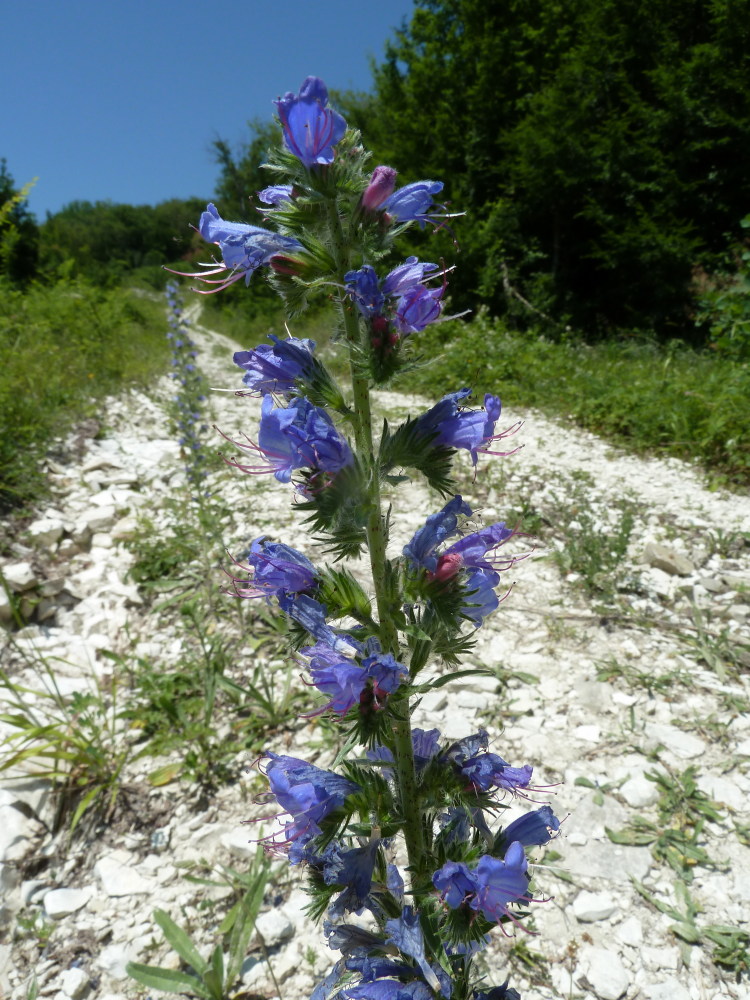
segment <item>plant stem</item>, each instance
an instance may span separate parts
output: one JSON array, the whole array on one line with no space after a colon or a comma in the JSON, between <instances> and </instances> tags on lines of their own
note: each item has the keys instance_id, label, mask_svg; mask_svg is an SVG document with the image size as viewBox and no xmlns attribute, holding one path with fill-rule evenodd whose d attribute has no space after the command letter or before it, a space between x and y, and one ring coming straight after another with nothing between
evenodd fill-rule
<instances>
[{"instance_id":1,"label":"plant stem","mask_svg":"<svg viewBox=\"0 0 750 1000\"><path fill-rule=\"evenodd\" d=\"M360 371L356 356L368 347L363 342L358 317L341 292L338 299L349 349L350 366L354 403L354 421L355 439L360 460L366 475L367 509L366 533L379 625L379 636L384 651L400 659L400 646L398 632L393 616L392 595L388 580L386 548L387 544L387 527L381 510L380 472L374 451L369 381ZM420 872L424 849L421 811L419 804L411 731L409 699L404 700L405 718L394 720L393 726L395 770L403 828L410 867L413 873ZM349 252L346 246L335 199L328 201L331 248L337 269L337 282L343 287L344 276L351 267Z\"/></svg>"}]
</instances>

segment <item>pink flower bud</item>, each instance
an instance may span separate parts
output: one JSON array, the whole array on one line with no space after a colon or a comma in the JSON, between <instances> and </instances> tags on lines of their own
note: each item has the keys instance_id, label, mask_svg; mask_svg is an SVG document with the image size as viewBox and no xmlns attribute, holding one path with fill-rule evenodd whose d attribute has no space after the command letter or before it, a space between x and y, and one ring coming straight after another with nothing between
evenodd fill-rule
<instances>
[{"instance_id":1,"label":"pink flower bud","mask_svg":"<svg viewBox=\"0 0 750 1000\"><path fill-rule=\"evenodd\" d=\"M362 197L362 207L372 211L377 210L394 191L397 174L396 169L386 166L378 166L374 170L369 184Z\"/></svg>"},{"instance_id":2,"label":"pink flower bud","mask_svg":"<svg viewBox=\"0 0 750 1000\"><path fill-rule=\"evenodd\" d=\"M446 582L455 576L462 567L462 556L458 553L447 553L439 557L436 569L433 578L442 582Z\"/></svg>"}]
</instances>

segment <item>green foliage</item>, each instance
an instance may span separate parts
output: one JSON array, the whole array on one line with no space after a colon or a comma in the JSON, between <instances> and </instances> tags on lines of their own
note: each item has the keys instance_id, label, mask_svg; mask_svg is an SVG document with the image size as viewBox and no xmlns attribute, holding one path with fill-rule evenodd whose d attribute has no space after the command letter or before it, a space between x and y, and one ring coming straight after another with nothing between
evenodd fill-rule
<instances>
[{"instance_id":1,"label":"green foliage","mask_svg":"<svg viewBox=\"0 0 750 1000\"><path fill-rule=\"evenodd\" d=\"M0 295L4 303L0 319L0 355L4 360L0 373L0 506L22 503L38 495L44 487L39 462L53 437L64 433L74 421L97 414L97 403L103 396L131 384L144 384L166 367L167 347L159 308L146 299L138 298L123 290L101 291L80 280L62 279L51 285L34 284L23 294L0 275Z\"/></svg>"},{"instance_id":2,"label":"green foliage","mask_svg":"<svg viewBox=\"0 0 750 1000\"><path fill-rule=\"evenodd\" d=\"M701 844L703 829L707 822L722 822L724 818L716 805L696 784L697 768L691 765L681 774L657 772L646 772L645 777L658 786L660 795L657 807L659 821L653 822L637 815L623 831L605 831L614 843L640 846L649 845L655 859L665 861L686 884L692 882L694 868L698 866L713 868L717 866Z\"/></svg>"},{"instance_id":3,"label":"green foliage","mask_svg":"<svg viewBox=\"0 0 750 1000\"><path fill-rule=\"evenodd\" d=\"M0 757L0 771L12 772L22 763L26 773L52 781L57 796L55 826L58 830L67 824L69 839L85 817L87 824L111 820L123 790L122 776L124 768L135 755L132 745L122 738L122 713L118 703L119 683L114 677L108 688L95 679L88 690L63 694L57 682L55 661L34 657L29 664L37 677L34 688L20 684L4 670L0 670L0 691L6 708L0 715L0 721L9 732L4 739L4 750Z\"/></svg>"},{"instance_id":4,"label":"green foliage","mask_svg":"<svg viewBox=\"0 0 750 1000\"><path fill-rule=\"evenodd\" d=\"M420 334L420 349L433 360L410 380L410 385L436 397L465 385L472 385L478 394L488 391L499 393L505 405L533 406L556 417L562 415L593 431L635 450L651 450L685 459L698 461L720 481L739 485L750 483L750 367L708 352L694 350L674 340L665 348L644 335L589 346L571 334L557 343L535 333L519 334L481 313L474 321L437 324Z\"/></svg>"},{"instance_id":5,"label":"green foliage","mask_svg":"<svg viewBox=\"0 0 750 1000\"><path fill-rule=\"evenodd\" d=\"M0 158L0 275L5 275L12 284L22 286L34 277L37 267L39 236L39 230L33 215L28 211L26 198L35 181L28 182L21 190L17 190L4 158Z\"/></svg>"},{"instance_id":6,"label":"green foliage","mask_svg":"<svg viewBox=\"0 0 750 1000\"><path fill-rule=\"evenodd\" d=\"M232 921L225 919L220 930L226 941L226 960L224 940L218 942L207 960L203 958L186 931L177 925L164 910L156 910L153 915L165 938L181 959L186 971L157 967L131 962L127 966L128 975L139 983L151 989L209 1000L227 1000L235 995L242 966L254 928L270 873L270 866L263 856L262 848L258 848L250 884L238 904L232 909Z\"/></svg>"},{"instance_id":7,"label":"green foliage","mask_svg":"<svg viewBox=\"0 0 750 1000\"><path fill-rule=\"evenodd\" d=\"M708 325L711 347L721 355L743 362L750 361L750 251L745 243L733 246L730 257L734 266L733 271L720 273L711 278L698 297L698 312L696 316L696 324ZM744 230L750 229L750 216L746 216L740 224Z\"/></svg>"},{"instance_id":8,"label":"green foliage","mask_svg":"<svg viewBox=\"0 0 750 1000\"><path fill-rule=\"evenodd\" d=\"M125 277L138 276L160 291L164 285L163 265L182 260L195 260L198 246L205 253L205 244L189 226L196 226L201 212L205 209L205 199L170 199L155 206L79 201L68 204L59 212L48 217L41 229L40 269L45 273L55 273L63 264L72 269L72 273L102 287L112 287L122 282Z\"/></svg>"},{"instance_id":9,"label":"green foliage","mask_svg":"<svg viewBox=\"0 0 750 1000\"><path fill-rule=\"evenodd\" d=\"M630 326L650 326L664 335L692 335L690 281L695 265L707 267L724 248L724 235L746 211L750 199L744 161L750 130L750 20L747 0L668 0L658 5L641 0L585 0L572 6L553 0L512 0L494 5L475 0L418 0L409 25L397 33L375 73L376 102L365 98L360 118L365 137L383 162L409 165L404 181L424 177L444 180L451 211L466 210L467 220L458 224L462 286L454 295L461 305L473 306L478 294L494 308L537 323L527 304L553 316L561 328L569 318L578 326L599 333Z\"/></svg>"}]
</instances>

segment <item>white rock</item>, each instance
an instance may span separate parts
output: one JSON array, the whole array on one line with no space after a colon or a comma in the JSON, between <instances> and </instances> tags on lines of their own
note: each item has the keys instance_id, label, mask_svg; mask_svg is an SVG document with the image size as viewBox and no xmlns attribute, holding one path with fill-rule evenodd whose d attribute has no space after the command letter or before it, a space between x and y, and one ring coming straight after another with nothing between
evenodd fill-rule
<instances>
[{"instance_id":1,"label":"white rock","mask_svg":"<svg viewBox=\"0 0 750 1000\"><path fill-rule=\"evenodd\" d=\"M227 848L233 856L241 858L247 858L254 857L259 846L251 840L251 834L247 827L236 827L222 834L220 840L222 845Z\"/></svg>"},{"instance_id":2,"label":"white rock","mask_svg":"<svg viewBox=\"0 0 750 1000\"><path fill-rule=\"evenodd\" d=\"M19 798L7 789L0 789L0 862L21 860L31 849L32 841L41 831L41 826L35 818L24 815L23 806L18 807Z\"/></svg>"},{"instance_id":3,"label":"white rock","mask_svg":"<svg viewBox=\"0 0 750 1000\"><path fill-rule=\"evenodd\" d=\"M87 989L89 984L89 975L81 968L71 968L63 972L60 977L60 985L64 994L72 1000L79 1000L83 996Z\"/></svg>"},{"instance_id":4,"label":"white rock","mask_svg":"<svg viewBox=\"0 0 750 1000\"><path fill-rule=\"evenodd\" d=\"M580 957L582 969L587 980L600 1000L619 1000L631 984L631 977L623 966L616 952L607 949L596 947L587 947L581 951Z\"/></svg>"},{"instance_id":5,"label":"white rock","mask_svg":"<svg viewBox=\"0 0 750 1000\"><path fill-rule=\"evenodd\" d=\"M44 546L50 546L57 542L62 536L64 532L64 524L59 518L47 517L43 517L32 522L28 527L27 532L32 543Z\"/></svg>"},{"instance_id":6,"label":"white rock","mask_svg":"<svg viewBox=\"0 0 750 1000\"><path fill-rule=\"evenodd\" d=\"M82 514L77 523L83 524L88 531L93 534L93 533L106 531L114 525L116 518L115 506L103 506L91 508Z\"/></svg>"},{"instance_id":7,"label":"white rock","mask_svg":"<svg viewBox=\"0 0 750 1000\"><path fill-rule=\"evenodd\" d=\"M646 735L655 743L661 743L676 756L682 759L690 759L702 756L706 753L707 747L705 742L694 735L668 725L648 724L646 728Z\"/></svg>"},{"instance_id":8,"label":"white rock","mask_svg":"<svg viewBox=\"0 0 750 1000\"><path fill-rule=\"evenodd\" d=\"M137 960L137 953L132 943L128 945L120 944L113 944L105 947L99 954L96 960L97 966L106 972L114 979L123 980L128 978L126 967L128 962Z\"/></svg>"},{"instance_id":9,"label":"white rock","mask_svg":"<svg viewBox=\"0 0 750 1000\"><path fill-rule=\"evenodd\" d=\"M599 726L591 724L577 726L573 731L573 734L576 738L586 742L597 743L600 741L601 731Z\"/></svg>"},{"instance_id":10,"label":"white rock","mask_svg":"<svg viewBox=\"0 0 750 1000\"><path fill-rule=\"evenodd\" d=\"M643 994L647 1000L691 1000L691 993L676 979L669 979L659 983L647 985L643 987Z\"/></svg>"},{"instance_id":11,"label":"white rock","mask_svg":"<svg viewBox=\"0 0 750 1000\"><path fill-rule=\"evenodd\" d=\"M640 921L634 916L630 916L614 929L615 936L624 944L633 947L638 947L642 944L643 938L643 930Z\"/></svg>"},{"instance_id":12,"label":"white rock","mask_svg":"<svg viewBox=\"0 0 750 1000\"><path fill-rule=\"evenodd\" d=\"M154 884L150 879L146 879L133 868L133 859L125 852L119 851L101 858L94 866L94 872L101 882L104 892L111 897L118 897L142 893L151 893L154 889Z\"/></svg>"},{"instance_id":13,"label":"white rock","mask_svg":"<svg viewBox=\"0 0 750 1000\"><path fill-rule=\"evenodd\" d=\"M294 932L294 927L288 916L281 909L274 909L261 914L256 921L255 928L258 933L263 939L267 947L272 947L291 937Z\"/></svg>"},{"instance_id":14,"label":"white rock","mask_svg":"<svg viewBox=\"0 0 750 1000\"><path fill-rule=\"evenodd\" d=\"M620 788L619 793L632 808L642 808L653 804L658 800L659 794L658 789L655 783L650 781L640 774L626 781Z\"/></svg>"},{"instance_id":15,"label":"white rock","mask_svg":"<svg viewBox=\"0 0 750 1000\"><path fill-rule=\"evenodd\" d=\"M606 894L583 891L575 898L573 905L573 912L579 922L586 923L607 919L617 910L617 903Z\"/></svg>"},{"instance_id":16,"label":"white rock","mask_svg":"<svg viewBox=\"0 0 750 1000\"><path fill-rule=\"evenodd\" d=\"M59 919L79 910L89 901L91 894L89 889L62 888L51 890L45 894L43 901L45 913L52 919Z\"/></svg>"},{"instance_id":17,"label":"white rock","mask_svg":"<svg viewBox=\"0 0 750 1000\"><path fill-rule=\"evenodd\" d=\"M6 582L11 590L17 593L21 593L29 589L34 585L36 578L33 568L29 562L22 562L9 564L2 567L2 573Z\"/></svg>"}]
</instances>

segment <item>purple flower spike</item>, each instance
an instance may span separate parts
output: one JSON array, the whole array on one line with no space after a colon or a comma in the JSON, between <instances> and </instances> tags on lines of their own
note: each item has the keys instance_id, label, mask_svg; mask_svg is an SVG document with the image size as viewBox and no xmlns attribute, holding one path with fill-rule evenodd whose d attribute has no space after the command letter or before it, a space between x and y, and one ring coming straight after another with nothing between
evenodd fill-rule
<instances>
[{"instance_id":1,"label":"purple flower spike","mask_svg":"<svg viewBox=\"0 0 750 1000\"><path fill-rule=\"evenodd\" d=\"M515 841L509 846L504 861L485 854L480 860L474 873L477 885L476 896L469 902L473 909L480 910L488 920L499 921L505 916L513 918L508 908L511 903L528 901L528 880L526 875L528 864L522 845Z\"/></svg>"},{"instance_id":2,"label":"purple flower spike","mask_svg":"<svg viewBox=\"0 0 750 1000\"><path fill-rule=\"evenodd\" d=\"M283 136L286 147L308 168L323 164L330 164L334 158L333 148L343 136L346 129L346 123L342 116L328 107L328 93L325 83L319 78L310 75L303 83L297 96L290 91L275 103L283 130Z\"/></svg>"},{"instance_id":3,"label":"purple flower spike","mask_svg":"<svg viewBox=\"0 0 750 1000\"><path fill-rule=\"evenodd\" d=\"M273 345L261 345L252 350L235 352L233 359L236 365L246 371L242 381L251 391L265 395L269 393L291 393L296 387L297 381L309 377L314 369L313 354L315 342L308 339L300 339L292 337L282 340L274 335L270 335Z\"/></svg>"},{"instance_id":4,"label":"purple flower spike","mask_svg":"<svg viewBox=\"0 0 750 1000\"><path fill-rule=\"evenodd\" d=\"M434 207L444 208L434 205L434 196L442 190L444 186L442 182L428 181L420 181L406 185L393 193L382 205L381 208L400 222L417 221L422 229L426 221L434 221L430 210Z\"/></svg>"},{"instance_id":5,"label":"purple flower spike","mask_svg":"<svg viewBox=\"0 0 750 1000\"><path fill-rule=\"evenodd\" d=\"M272 792L282 808L293 817L293 821L285 829L287 841L305 841L321 833L319 823L334 810L341 807L348 796L361 790L359 785L333 772L321 769L294 757L278 755L268 750L267 756L271 759L266 769Z\"/></svg>"}]
</instances>

